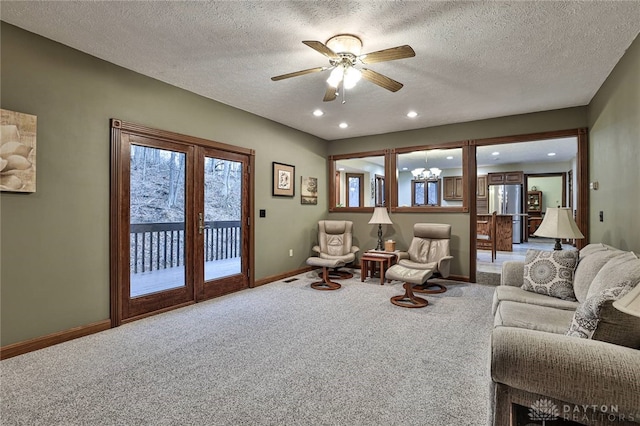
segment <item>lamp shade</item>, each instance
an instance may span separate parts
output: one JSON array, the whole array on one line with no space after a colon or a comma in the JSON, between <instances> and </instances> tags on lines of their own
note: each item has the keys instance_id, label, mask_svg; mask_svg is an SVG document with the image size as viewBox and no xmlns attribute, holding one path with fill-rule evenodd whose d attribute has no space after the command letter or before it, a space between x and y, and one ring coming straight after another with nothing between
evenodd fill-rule
<instances>
[{"instance_id":1,"label":"lamp shade","mask_svg":"<svg viewBox=\"0 0 640 426\"><path fill-rule=\"evenodd\" d=\"M536 236L543 237L547 237L559 239L580 239L585 237L578 228L573 218L571 209L567 208L547 208L543 221L534 234Z\"/></svg>"},{"instance_id":2,"label":"lamp shade","mask_svg":"<svg viewBox=\"0 0 640 426\"><path fill-rule=\"evenodd\" d=\"M373 214L369 222L367 223L372 224L391 224L393 223L390 219L386 209L385 207L375 207L374 210Z\"/></svg>"},{"instance_id":3,"label":"lamp shade","mask_svg":"<svg viewBox=\"0 0 640 426\"><path fill-rule=\"evenodd\" d=\"M627 314L635 316L640 317L640 284L637 284L634 289L633 289L622 298L613 302L613 306L618 310Z\"/></svg>"}]
</instances>

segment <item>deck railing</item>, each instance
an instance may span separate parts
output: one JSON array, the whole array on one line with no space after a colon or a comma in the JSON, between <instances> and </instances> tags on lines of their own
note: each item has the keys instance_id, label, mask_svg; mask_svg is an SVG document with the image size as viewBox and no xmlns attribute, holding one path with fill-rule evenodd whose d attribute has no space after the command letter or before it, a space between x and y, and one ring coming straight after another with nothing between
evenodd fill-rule
<instances>
[{"instance_id":1,"label":"deck railing","mask_svg":"<svg viewBox=\"0 0 640 426\"><path fill-rule=\"evenodd\" d=\"M140 273L184 265L184 222L171 222L167 223L147 223L130 225L130 269L132 273ZM241 234L240 221L209 221L205 223L204 236L204 245L205 261L218 260L241 257Z\"/></svg>"}]
</instances>

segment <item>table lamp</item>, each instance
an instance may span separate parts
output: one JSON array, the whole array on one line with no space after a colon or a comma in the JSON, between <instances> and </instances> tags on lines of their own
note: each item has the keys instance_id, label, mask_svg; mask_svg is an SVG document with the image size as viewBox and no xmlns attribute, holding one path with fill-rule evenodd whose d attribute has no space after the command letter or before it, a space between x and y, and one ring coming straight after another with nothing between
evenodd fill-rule
<instances>
[{"instance_id":1,"label":"table lamp","mask_svg":"<svg viewBox=\"0 0 640 426\"><path fill-rule=\"evenodd\" d=\"M372 217L368 223L371 224L378 224L378 238L376 250L380 251L384 250L384 247L382 237L382 231L381 224L392 224L393 222L391 221L387 212L386 207L375 207Z\"/></svg>"},{"instance_id":2,"label":"table lamp","mask_svg":"<svg viewBox=\"0 0 640 426\"><path fill-rule=\"evenodd\" d=\"M627 314L635 316L640 317L640 284L637 284L632 290L623 297L613 302L613 306L618 310Z\"/></svg>"},{"instance_id":3,"label":"table lamp","mask_svg":"<svg viewBox=\"0 0 640 426\"><path fill-rule=\"evenodd\" d=\"M546 237L555 238L555 243L554 250L563 250L560 241L562 239L580 239L585 237L578 228L573 218L571 208L558 208L547 208L546 213L541 224L533 235L541 237Z\"/></svg>"}]
</instances>

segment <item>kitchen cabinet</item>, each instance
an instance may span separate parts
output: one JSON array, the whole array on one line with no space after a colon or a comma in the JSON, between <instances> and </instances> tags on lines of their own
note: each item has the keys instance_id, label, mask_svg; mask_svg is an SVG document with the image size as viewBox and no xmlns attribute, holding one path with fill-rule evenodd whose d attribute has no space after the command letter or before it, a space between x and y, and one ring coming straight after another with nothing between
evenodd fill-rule
<instances>
[{"instance_id":1,"label":"kitchen cabinet","mask_svg":"<svg viewBox=\"0 0 640 426\"><path fill-rule=\"evenodd\" d=\"M477 199L480 200L486 200L489 198L488 197L487 175L477 176Z\"/></svg>"},{"instance_id":2,"label":"kitchen cabinet","mask_svg":"<svg viewBox=\"0 0 640 426\"><path fill-rule=\"evenodd\" d=\"M463 200L463 176L450 176L443 178L443 199L449 201L459 201Z\"/></svg>"},{"instance_id":3,"label":"kitchen cabinet","mask_svg":"<svg viewBox=\"0 0 640 426\"><path fill-rule=\"evenodd\" d=\"M488 173L488 185L497 184L522 184L524 181L524 175L522 171L514 171L510 172Z\"/></svg>"},{"instance_id":4,"label":"kitchen cabinet","mask_svg":"<svg viewBox=\"0 0 640 426\"><path fill-rule=\"evenodd\" d=\"M488 192L487 175L482 175L477 177L476 203L477 213L479 214L484 213L488 213Z\"/></svg>"}]
</instances>

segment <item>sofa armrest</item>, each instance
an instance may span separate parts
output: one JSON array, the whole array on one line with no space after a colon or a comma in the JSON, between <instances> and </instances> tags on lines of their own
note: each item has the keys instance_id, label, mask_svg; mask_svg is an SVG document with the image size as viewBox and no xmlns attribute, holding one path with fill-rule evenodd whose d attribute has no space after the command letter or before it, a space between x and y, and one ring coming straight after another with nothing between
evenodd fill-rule
<instances>
[{"instance_id":1,"label":"sofa armrest","mask_svg":"<svg viewBox=\"0 0 640 426\"><path fill-rule=\"evenodd\" d=\"M401 251L397 254L397 261L401 260L402 259L409 259L410 257L408 253L409 252L405 252Z\"/></svg>"},{"instance_id":2,"label":"sofa armrest","mask_svg":"<svg viewBox=\"0 0 640 426\"><path fill-rule=\"evenodd\" d=\"M507 285L519 287L523 285L524 267L524 262L520 261L505 261L502 266L500 285Z\"/></svg>"},{"instance_id":3,"label":"sofa armrest","mask_svg":"<svg viewBox=\"0 0 640 426\"><path fill-rule=\"evenodd\" d=\"M443 278L447 278L450 274L450 267L451 261L453 258L453 256L443 256L438 262L438 271L441 277Z\"/></svg>"},{"instance_id":4,"label":"sofa armrest","mask_svg":"<svg viewBox=\"0 0 640 426\"><path fill-rule=\"evenodd\" d=\"M312 251L318 253L318 254L321 253L321 250L319 245L316 245L312 247Z\"/></svg>"},{"instance_id":5,"label":"sofa armrest","mask_svg":"<svg viewBox=\"0 0 640 426\"><path fill-rule=\"evenodd\" d=\"M491 356L491 377L493 381L517 389L554 398L576 405L618 406L619 414L640 418L640 350L623 347L596 340L584 339L533 330L505 327L497 327L492 331Z\"/></svg>"},{"instance_id":6,"label":"sofa armrest","mask_svg":"<svg viewBox=\"0 0 640 426\"><path fill-rule=\"evenodd\" d=\"M360 251L360 248L357 246L352 246L350 252L354 254Z\"/></svg>"}]
</instances>

